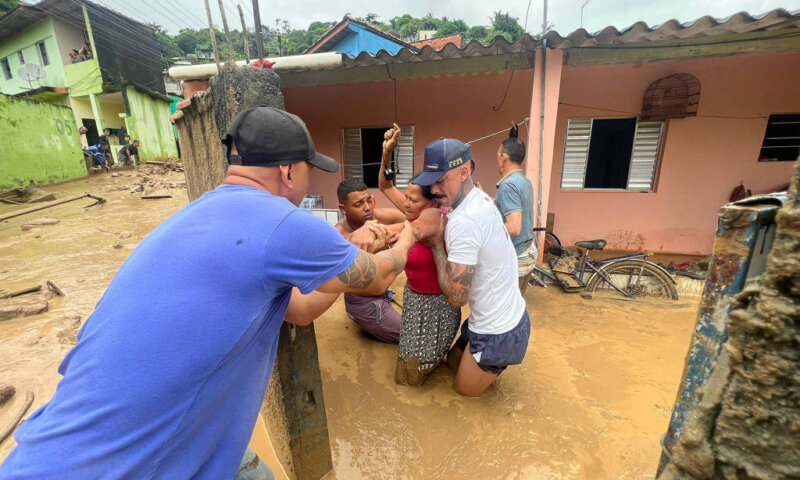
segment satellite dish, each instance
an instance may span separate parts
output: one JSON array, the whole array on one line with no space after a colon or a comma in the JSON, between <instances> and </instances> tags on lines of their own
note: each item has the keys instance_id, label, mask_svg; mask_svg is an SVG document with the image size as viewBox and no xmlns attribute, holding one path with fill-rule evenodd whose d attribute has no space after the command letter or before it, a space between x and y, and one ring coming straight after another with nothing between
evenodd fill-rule
<instances>
[{"instance_id":1,"label":"satellite dish","mask_svg":"<svg viewBox=\"0 0 800 480\"><path fill-rule=\"evenodd\" d=\"M46 72L43 67L37 64L29 63L18 70L18 74L21 79L28 81L32 89L33 82L39 83L39 80L46 77Z\"/></svg>"}]
</instances>

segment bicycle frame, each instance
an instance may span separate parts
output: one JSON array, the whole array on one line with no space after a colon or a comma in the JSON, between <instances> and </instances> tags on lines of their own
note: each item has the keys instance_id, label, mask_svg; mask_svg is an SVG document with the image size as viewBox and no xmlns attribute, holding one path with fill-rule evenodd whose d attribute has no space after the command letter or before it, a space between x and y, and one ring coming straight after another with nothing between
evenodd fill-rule
<instances>
[{"instance_id":1,"label":"bicycle frame","mask_svg":"<svg viewBox=\"0 0 800 480\"><path fill-rule=\"evenodd\" d=\"M618 287L604 271L602 271L602 266L608 264L623 260L636 259L641 259L641 263L634 287L634 291L638 290L641 275L649 255L645 253L639 253L620 256L597 260L590 262L590 250L586 250L583 256L579 277L582 281L587 266L598 275L602 278L618 292L622 295L628 298L633 298L634 295L626 292Z\"/></svg>"}]
</instances>

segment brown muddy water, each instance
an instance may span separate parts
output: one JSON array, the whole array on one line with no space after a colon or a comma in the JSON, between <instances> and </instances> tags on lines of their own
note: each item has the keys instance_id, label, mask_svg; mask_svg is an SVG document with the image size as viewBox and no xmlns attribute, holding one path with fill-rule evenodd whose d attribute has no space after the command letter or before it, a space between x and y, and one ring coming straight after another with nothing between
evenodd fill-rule
<instances>
[{"instance_id":1,"label":"brown muddy water","mask_svg":"<svg viewBox=\"0 0 800 480\"><path fill-rule=\"evenodd\" d=\"M652 479L660 453L659 436L666 430L692 332L699 298L693 297L666 306L611 300L588 300L553 289L530 288L526 297L534 331L524 364L509 368L481 399L463 399L452 390L453 372L442 367L421 387L398 386L393 382L397 347L368 339L347 319L341 299L315 323L334 465L330 479L376 478L416 479L473 477L495 479ZM89 315L121 263L144 236L188 201L180 172L151 176L172 187L173 199L142 200L139 193L130 194L129 186L140 182L144 169L120 172L118 177L102 175L45 188L61 198L85 191L108 198L108 203L83 210L92 200L73 202L0 223L0 290L11 291L52 280L67 296L51 298L49 312L0 322L0 384L14 384L18 394L0 410L0 425L23 401L27 390L36 395L28 415L51 397L60 378L56 368L70 348L78 327ZM43 217L60 219L59 224L21 231L24 222ZM0 444L0 462L14 448L12 438ZM0 215L19 207L0 204ZM403 278L398 278L393 289L402 293Z\"/></svg>"}]
</instances>

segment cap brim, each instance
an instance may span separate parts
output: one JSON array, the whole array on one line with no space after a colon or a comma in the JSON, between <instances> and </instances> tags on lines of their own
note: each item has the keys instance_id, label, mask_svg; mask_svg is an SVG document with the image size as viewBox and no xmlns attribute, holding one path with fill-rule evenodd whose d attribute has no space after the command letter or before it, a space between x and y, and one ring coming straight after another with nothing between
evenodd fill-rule
<instances>
[{"instance_id":1,"label":"cap brim","mask_svg":"<svg viewBox=\"0 0 800 480\"><path fill-rule=\"evenodd\" d=\"M339 165L336 161L331 158L326 156L316 152L312 158L308 160L308 163L326 172L336 173L339 169Z\"/></svg>"},{"instance_id":2,"label":"cap brim","mask_svg":"<svg viewBox=\"0 0 800 480\"><path fill-rule=\"evenodd\" d=\"M446 171L438 172L427 172L423 171L412 183L417 185L424 186L429 186L434 184L440 179L447 173Z\"/></svg>"}]
</instances>

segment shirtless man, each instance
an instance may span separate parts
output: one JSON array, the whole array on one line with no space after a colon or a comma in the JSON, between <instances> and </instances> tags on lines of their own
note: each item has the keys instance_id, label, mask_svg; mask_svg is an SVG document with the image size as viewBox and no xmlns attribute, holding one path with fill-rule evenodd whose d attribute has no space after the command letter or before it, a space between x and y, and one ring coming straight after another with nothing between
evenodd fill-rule
<instances>
[{"instance_id":1,"label":"shirtless man","mask_svg":"<svg viewBox=\"0 0 800 480\"><path fill-rule=\"evenodd\" d=\"M349 178L341 182L337 189L339 207L345 217L335 226L342 236L363 250L373 253L385 248L396 240L396 235L405 220L404 214L396 209L388 208L375 208L373 195L369 191L367 186L361 179ZM345 305L348 316L367 333L379 340L389 343L398 343L401 329L401 315L392 307L391 300L385 294L378 297L345 295ZM393 227L386 226L394 223Z\"/></svg>"}]
</instances>

